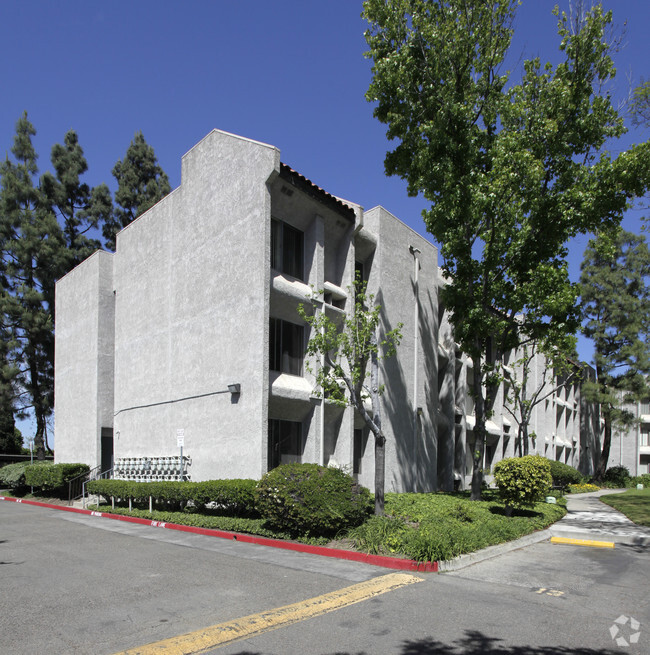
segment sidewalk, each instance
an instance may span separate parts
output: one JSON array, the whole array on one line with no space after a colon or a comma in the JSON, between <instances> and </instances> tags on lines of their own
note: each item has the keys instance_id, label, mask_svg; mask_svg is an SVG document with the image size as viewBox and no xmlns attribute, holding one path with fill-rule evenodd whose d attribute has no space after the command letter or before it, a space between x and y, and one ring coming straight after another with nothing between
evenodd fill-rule
<instances>
[{"instance_id":1,"label":"sidewalk","mask_svg":"<svg viewBox=\"0 0 650 655\"><path fill-rule=\"evenodd\" d=\"M620 512L600 501L601 496L613 493L620 493L625 490L601 490L597 492L571 495L567 496L567 504L568 514L549 529L552 536L630 544L645 546L650 546L650 528L636 525Z\"/></svg>"}]
</instances>

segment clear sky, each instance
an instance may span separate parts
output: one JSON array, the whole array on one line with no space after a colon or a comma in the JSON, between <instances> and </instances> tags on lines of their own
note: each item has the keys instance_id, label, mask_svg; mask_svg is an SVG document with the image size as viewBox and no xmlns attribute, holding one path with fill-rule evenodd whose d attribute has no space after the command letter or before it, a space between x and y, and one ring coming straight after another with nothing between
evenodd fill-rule
<instances>
[{"instance_id":1,"label":"clear sky","mask_svg":"<svg viewBox=\"0 0 650 655\"><path fill-rule=\"evenodd\" d=\"M360 0L243 0L233 1L217 0L110 0L2 0L0 7L0 39L6 56L0 71L0 148L10 151L16 121L25 109L37 132L35 140L41 172L51 169L49 158L52 145L62 142L66 130L76 129L90 167L85 179L90 186L105 181L114 190L111 168L124 154L135 132L141 129L174 187L179 186L181 156L215 127L279 147L282 161L334 195L357 202L367 208L380 204L422 234L426 234L420 212L425 205L423 199L407 198L404 181L384 176L383 159L388 146L384 126L372 117L372 106L363 99L370 80L370 62L362 56L366 49ZM643 79L650 79L650 2L646 0L607 0L603 5L614 10L614 22L624 34L623 48L616 57L618 76L613 90L620 101ZM558 61L556 20L551 13L555 0L523 0L515 25L512 67L522 58L539 55L543 60ZM571 275L576 280L587 239L580 239L571 245ZM632 131L611 150L648 139L647 131ZM642 211L629 211L624 226L639 233ZM580 358L591 362L591 345L583 340L580 345ZM559 0L560 9L568 9L568 0Z\"/></svg>"}]
</instances>

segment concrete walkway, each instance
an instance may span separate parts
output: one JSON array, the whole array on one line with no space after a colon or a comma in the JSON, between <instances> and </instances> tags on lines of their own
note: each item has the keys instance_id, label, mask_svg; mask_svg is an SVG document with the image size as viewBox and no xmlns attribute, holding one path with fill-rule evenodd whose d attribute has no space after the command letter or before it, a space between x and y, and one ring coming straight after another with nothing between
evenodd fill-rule
<instances>
[{"instance_id":1,"label":"concrete walkway","mask_svg":"<svg viewBox=\"0 0 650 655\"><path fill-rule=\"evenodd\" d=\"M622 493L622 490L601 490L597 492L571 495L567 496L567 504L568 514L558 522L551 526L550 531L553 536L631 544L645 546L650 546L650 528L636 525L620 512L599 500L600 496L616 493Z\"/></svg>"}]
</instances>

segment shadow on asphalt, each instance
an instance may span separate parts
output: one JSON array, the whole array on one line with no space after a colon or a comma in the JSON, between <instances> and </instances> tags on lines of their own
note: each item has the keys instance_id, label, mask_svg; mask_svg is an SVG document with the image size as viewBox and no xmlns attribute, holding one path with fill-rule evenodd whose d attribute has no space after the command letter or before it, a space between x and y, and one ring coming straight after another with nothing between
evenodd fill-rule
<instances>
[{"instance_id":1,"label":"shadow on asphalt","mask_svg":"<svg viewBox=\"0 0 650 655\"><path fill-rule=\"evenodd\" d=\"M501 640L489 637L477 631L467 631L465 637L452 644L444 644L431 638L413 641L406 641L397 655L542 655L620 655L621 651L607 648L600 649L551 646L538 647L528 646L509 646L501 644ZM336 651L330 655L371 655L363 651L354 653L346 651ZM234 655L266 655L261 652L248 650L242 650Z\"/></svg>"}]
</instances>

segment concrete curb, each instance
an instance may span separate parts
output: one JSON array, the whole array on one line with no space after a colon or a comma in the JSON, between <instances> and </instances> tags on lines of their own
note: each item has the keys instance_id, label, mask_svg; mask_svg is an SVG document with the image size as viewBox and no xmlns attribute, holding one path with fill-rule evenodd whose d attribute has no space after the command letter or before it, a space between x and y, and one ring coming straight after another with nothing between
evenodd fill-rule
<instances>
[{"instance_id":1,"label":"concrete curb","mask_svg":"<svg viewBox=\"0 0 650 655\"><path fill-rule=\"evenodd\" d=\"M455 571L463 569L472 565L533 544L548 540L552 537L551 529L546 529L525 536L515 540L501 544L494 545L473 553L464 554L452 560L444 561L438 563L438 571L442 573Z\"/></svg>"},{"instance_id":2,"label":"concrete curb","mask_svg":"<svg viewBox=\"0 0 650 655\"><path fill-rule=\"evenodd\" d=\"M353 551L290 542L240 533L235 533L218 530L188 526L135 517L112 514L68 506L64 506L12 497L0 496L0 500L25 504L115 520L190 533L198 534L231 540L239 542L279 548L291 551L359 562L389 569L419 572L437 572L439 568L439 562L422 562L394 557L374 555Z\"/></svg>"}]
</instances>

